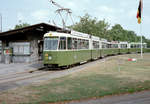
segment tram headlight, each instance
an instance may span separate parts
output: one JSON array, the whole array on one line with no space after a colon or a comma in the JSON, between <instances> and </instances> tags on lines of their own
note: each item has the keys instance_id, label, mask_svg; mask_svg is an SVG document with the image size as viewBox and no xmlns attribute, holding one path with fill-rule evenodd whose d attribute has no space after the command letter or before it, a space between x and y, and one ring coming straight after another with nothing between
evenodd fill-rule
<instances>
[{"instance_id":1,"label":"tram headlight","mask_svg":"<svg viewBox=\"0 0 150 104\"><path fill-rule=\"evenodd\" d=\"M53 58L50 56L47 58L50 60Z\"/></svg>"},{"instance_id":2,"label":"tram headlight","mask_svg":"<svg viewBox=\"0 0 150 104\"><path fill-rule=\"evenodd\" d=\"M45 57L48 57L48 54L46 52Z\"/></svg>"}]
</instances>

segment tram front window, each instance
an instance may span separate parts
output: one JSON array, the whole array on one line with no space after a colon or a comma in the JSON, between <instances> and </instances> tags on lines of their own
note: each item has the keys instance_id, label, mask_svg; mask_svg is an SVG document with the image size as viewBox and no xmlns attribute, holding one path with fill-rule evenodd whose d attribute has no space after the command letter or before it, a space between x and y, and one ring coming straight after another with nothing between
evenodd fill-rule
<instances>
[{"instance_id":1,"label":"tram front window","mask_svg":"<svg viewBox=\"0 0 150 104\"><path fill-rule=\"evenodd\" d=\"M44 50L57 50L58 44L58 38L45 38L44 41Z\"/></svg>"}]
</instances>

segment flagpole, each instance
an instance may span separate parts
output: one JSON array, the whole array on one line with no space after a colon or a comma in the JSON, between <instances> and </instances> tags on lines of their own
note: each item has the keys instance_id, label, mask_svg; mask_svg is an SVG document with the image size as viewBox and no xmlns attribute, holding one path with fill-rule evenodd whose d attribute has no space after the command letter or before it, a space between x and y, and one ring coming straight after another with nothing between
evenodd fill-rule
<instances>
[{"instance_id":1,"label":"flagpole","mask_svg":"<svg viewBox=\"0 0 150 104\"><path fill-rule=\"evenodd\" d=\"M143 59L143 41L142 28L143 20L142 16L144 15L142 15L143 9L143 1L141 0L141 20L140 29L141 41L141 59Z\"/></svg>"},{"instance_id":2,"label":"flagpole","mask_svg":"<svg viewBox=\"0 0 150 104\"><path fill-rule=\"evenodd\" d=\"M140 25L140 29L141 41L141 57L143 60L143 45L142 32L142 21Z\"/></svg>"},{"instance_id":3,"label":"flagpole","mask_svg":"<svg viewBox=\"0 0 150 104\"><path fill-rule=\"evenodd\" d=\"M140 46L141 50L141 57L143 60L143 45L142 32L142 21L143 23L142 18L143 5L143 1L141 0L140 0L137 14L138 23L140 24L140 28L141 42L141 46L140 44L141 48Z\"/></svg>"}]
</instances>

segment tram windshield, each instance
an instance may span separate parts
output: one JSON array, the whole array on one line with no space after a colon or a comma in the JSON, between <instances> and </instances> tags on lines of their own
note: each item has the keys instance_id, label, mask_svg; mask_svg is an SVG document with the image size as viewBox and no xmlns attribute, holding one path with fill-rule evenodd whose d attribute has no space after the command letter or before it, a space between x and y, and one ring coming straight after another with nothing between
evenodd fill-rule
<instances>
[{"instance_id":1,"label":"tram windshield","mask_svg":"<svg viewBox=\"0 0 150 104\"><path fill-rule=\"evenodd\" d=\"M45 38L44 41L44 50L57 50L58 46L58 38L56 37L52 37L54 38Z\"/></svg>"}]
</instances>

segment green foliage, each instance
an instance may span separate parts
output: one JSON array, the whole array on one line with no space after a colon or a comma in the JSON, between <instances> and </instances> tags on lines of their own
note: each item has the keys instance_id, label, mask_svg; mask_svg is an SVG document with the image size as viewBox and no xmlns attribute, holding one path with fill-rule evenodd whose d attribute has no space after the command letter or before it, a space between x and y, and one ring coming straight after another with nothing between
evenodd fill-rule
<instances>
[{"instance_id":1,"label":"green foliage","mask_svg":"<svg viewBox=\"0 0 150 104\"><path fill-rule=\"evenodd\" d=\"M98 36L101 38L104 38L110 41L121 41L136 42L140 42L140 36L137 36L135 32L133 31L123 29L123 27L119 24L114 25L111 29L109 29L110 27L109 23L104 20L99 20L98 22L97 18L90 18L92 17L88 14L86 14L82 17L80 17L80 21L74 25L69 28L71 28L77 31L93 35ZM143 35L143 42L146 42L148 46L149 48L150 46L150 40L146 39Z\"/></svg>"},{"instance_id":2,"label":"green foliage","mask_svg":"<svg viewBox=\"0 0 150 104\"><path fill-rule=\"evenodd\" d=\"M77 31L93 35L101 37L105 37L105 34L108 34L106 33L109 27L109 25L106 21L105 23L105 20L99 21L95 18L93 20L90 15L86 14L84 15L86 16L80 17L80 22L75 24L74 26L71 26L71 28Z\"/></svg>"},{"instance_id":3,"label":"green foliage","mask_svg":"<svg viewBox=\"0 0 150 104\"><path fill-rule=\"evenodd\" d=\"M113 26L111 30L109 30L108 34L109 36L108 37L109 41L110 39L116 41L122 41L135 42L139 42L140 41L140 37L137 36L134 31L124 30L122 26L119 24L117 24Z\"/></svg>"},{"instance_id":4,"label":"green foliage","mask_svg":"<svg viewBox=\"0 0 150 104\"><path fill-rule=\"evenodd\" d=\"M27 23L23 23L21 24L17 24L15 27L15 29L17 29L29 26L31 25Z\"/></svg>"}]
</instances>

